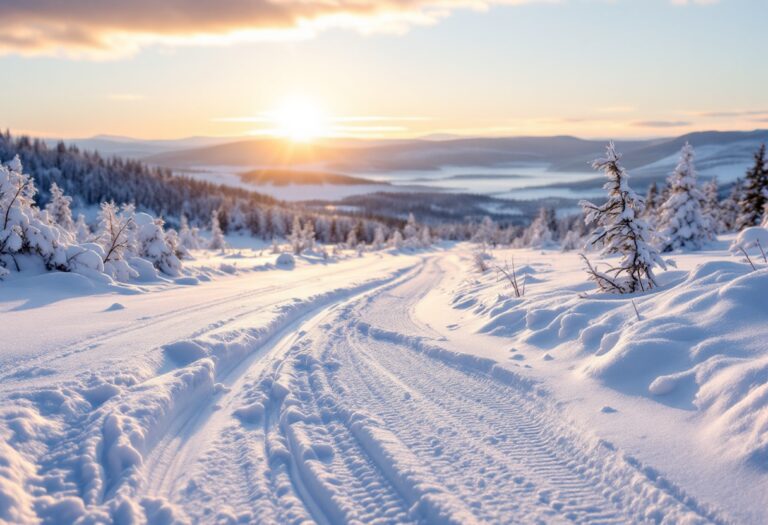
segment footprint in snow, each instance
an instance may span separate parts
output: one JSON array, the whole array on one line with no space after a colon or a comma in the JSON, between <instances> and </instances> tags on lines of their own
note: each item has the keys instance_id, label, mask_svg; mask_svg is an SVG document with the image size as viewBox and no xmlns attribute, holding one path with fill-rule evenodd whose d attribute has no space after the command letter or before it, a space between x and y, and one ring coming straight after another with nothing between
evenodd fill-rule
<instances>
[{"instance_id":1,"label":"footprint in snow","mask_svg":"<svg viewBox=\"0 0 768 525\"><path fill-rule=\"evenodd\" d=\"M602 413L614 413L618 412L618 410L612 407L608 406L604 406L601 410Z\"/></svg>"}]
</instances>

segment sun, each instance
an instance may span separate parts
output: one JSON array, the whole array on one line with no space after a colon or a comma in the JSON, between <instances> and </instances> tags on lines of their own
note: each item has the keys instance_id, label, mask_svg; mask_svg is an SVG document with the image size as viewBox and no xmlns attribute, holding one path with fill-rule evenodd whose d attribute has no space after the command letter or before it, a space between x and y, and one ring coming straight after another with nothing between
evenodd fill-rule
<instances>
[{"instance_id":1,"label":"sun","mask_svg":"<svg viewBox=\"0 0 768 525\"><path fill-rule=\"evenodd\" d=\"M282 102L279 107L269 114L275 126L274 135L296 142L309 142L329 135L331 130L328 117L322 109L311 100L303 97L289 97Z\"/></svg>"}]
</instances>

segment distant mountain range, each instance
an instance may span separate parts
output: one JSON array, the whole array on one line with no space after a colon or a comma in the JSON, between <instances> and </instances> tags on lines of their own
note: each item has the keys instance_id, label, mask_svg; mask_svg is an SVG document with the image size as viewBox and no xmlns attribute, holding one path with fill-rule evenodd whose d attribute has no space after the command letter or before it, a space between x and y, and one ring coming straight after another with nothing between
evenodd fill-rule
<instances>
[{"instance_id":1,"label":"distant mountain range","mask_svg":"<svg viewBox=\"0 0 768 525\"><path fill-rule=\"evenodd\" d=\"M365 183L366 174L402 172L412 177L414 171L428 171L448 167L501 168L530 164L541 165L551 172L590 172L590 161L603 153L606 141L582 139L570 136L479 138L430 137L418 139L398 140L329 139L308 143L293 143L275 139L241 139L222 137L193 137L175 140L143 140L103 135L90 138L70 141L85 149L97 150L104 155L118 155L141 159L150 164L182 170L206 167L227 167L233 172L249 173L244 178L254 183L312 183L357 184ZM653 180L660 180L674 168L679 150L685 142L693 143L697 153L697 167L704 177L718 175L722 182L729 182L742 175L759 144L768 142L768 129L745 132L696 132L672 138L615 141L624 163L631 171L638 189ZM550 186L583 189L601 184L601 178L596 174L595 178L577 182L559 182ZM285 175L283 182L278 176Z\"/></svg>"}]
</instances>

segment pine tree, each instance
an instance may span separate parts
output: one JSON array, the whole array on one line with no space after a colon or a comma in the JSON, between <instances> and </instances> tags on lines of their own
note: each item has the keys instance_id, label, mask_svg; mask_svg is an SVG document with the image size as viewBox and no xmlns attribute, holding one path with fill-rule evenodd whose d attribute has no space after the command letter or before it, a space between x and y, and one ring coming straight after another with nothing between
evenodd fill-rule
<instances>
[{"instance_id":1,"label":"pine tree","mask_svg":"<svg viewBox=\"0 0 768 525\"><path fill-rule=\"evenodd\" d=\"M382 225L377 225L374 233L374 237L373 241L372 246L374 250L381 250L385 245L385 234Z\"/></svg>"},{"instance_id":2,"label":"pine tree","mask_svg":"<svg viewBox=\"0 0 768 525\"><path fill-rule=\"evenodd\" d=\"M721 219L726 232L735 230L740 214L740 205L743 195L743 184L741 179L737 179L733 185L729 194L721 203Z\"/></svg>"},{"instance_id":3,"label":"pine tree","mask_svg":"<svg viewBox=\"0 0 768 525\"><path fill-rule=\"evenodd\" d=\"M301 240L304 250L308 250L313 251L315 247L316 238L316 234L313 222L310 220L306 220L303 228L301 234Z\"/></svg>"},{"instance_id":4,"label":"pine tree","mask_svg":"<svg viewBox=\"0 0 768 525\"><path fill-rule=\"evenodd\" d=\"M349 232L346 241L346 247L350 249L355 249L358 244L358 240L356 228L352 228Z\"/></svg>"},{"instance_id":5,"label":"pine tree","mask_svg":"<svg viewBox=\"0 0 768 525\"><path fill-rule=\"evenodd\" d=\"M583 254L587 266L588 272L601 290L616 293L631 293L657 286L653 270L657 266L666 269L665 263L649 241L651 233L645 221L640 218L644 210L643 202L629 186L629 175L619 163L620 158L612 142L608 145L606 158L597 159L593 164L594 169L603 170L608 180L604 187L608 193L608 201L600 206L587 201L580 202L585 212L586 223L596 222L597 227L589 240L589 244L601 248L602 255L607 256L617 254L622 256L618 265L609 267L606 271L598 271Z\"/></svg>"},{"instance_id":6,"label":"pine tree","mask_svg":"<svg viewBox=\"0 0 768 525\"><path fill-rule=\"evenodd\" d=\"M704 185L703 189L704 201L704 213L709 223L712 236L723 233L727 230L723 220L723 208L719 198L719 186L716 177Z\"/></svg>"},{"instance_id":7,"label":"pine tree","mask_svg":"<svg viewBox=\"0 0 768 525\"><path fill-rule=\"evenodd\" d=\"M754 156L755 162L754 166L747 172L743 196L739 204L741 212L736 225L737 229L741 230L747 227L758 225L761 223L763 214L768 200L768 166L766 158L766 146L762 144L758 151Z\"/></svg>"},{"instance_id":8,"label":"pine tree","mask_svg":"<svg viewBox=\"0 0 768 525\"><path fill-rule=\"evenodd\" d=\"M429 227L425 225L421 230L420 235L420 242L422 246L426 248L432 245L433 242L431 233Z\"/></svg>"},{"instance_id":9,"label":"pine tree","mask_svg":"<svg viewBox=\"0 0 768 525\"><path fill-rule=\"evenodd\" d=\"M211 217L211 239L208 247L212 250L225 250L227 246L226 240L219 221L220 213L219 215L219 210L213 210Z\"/></svg>"},{"instance_id":10,"label":"pine tree","mask_svg":"<svg viewBox=\"0 0 768 525\"><path fill-rule=\"evenodd\" d=\"M645 210L643 217L649 224L653 224L655 221L655 213L658 206L660 197L657 182L652 182L648 188L645 199Z\"/></svg>"},{"instance_id":11,"label":"pine tree","mask_svg":"<svg viewBox=\"0 0 768 525\"><path fill-rule=\"evenodd\" d=\"M87 223L86 224L85 216L81 213L79 213L74 227L75 233L75 237L78 243L90 242L92 237L92 233Z\"/></svg>"},{"instance_id":12,"label":"pine tree","mask_svg":"<svg viewBox=\"0 0 768 525\"><path fill-rule=\"evenodd\" d=\"M495 246L498 232L498 227L489 216L485 216L476 231L471 240L484 246Z\"/></svg>"},{"instance_id":13,"label":"pine tree","mask_svg":"<svg viewBox=\"0 0 768 525\"><path fill-rule=\"evenodd\" d=\"M403 230L403 235L406 242L412 241L417 238L418 234L418 227L413 213L409 213L406 225Z\"/></svg>"},{"instance_id":14,"label":"pine tree","mask_svg":"<svg viewBox=\"0 0 768 525\"><path fill-rule=\"evenodd\" d=\"M304 249L303 236L303 232L301 222L299 217L295 214L293 221L290 235L288 239L292 250L295 255L300 255Z\"/></svg>"},{"instance_id":15,"label":"pine tree","mask_svg":"<svg viewBox=\"0 0 768 525\"><path fill-rule=\"evenodd\" d=\"M390 246L395 249L402 249L404 244L403 234L397 229L395 229L389 241Z\"/></svg>"},{"instance_id":16,"label":"pine tree","mask_svg":"<svg viewBox=\"0 0 768 525\"><path fill-rule=\"evenodd\" d=\"M549 208L541 207L537 216L526 231L523 237L523 242L524 246L536 249L550 247L553 243L553 236L551 228L550 230L551 221Z\"/></svg>"},{"instance_id":17,"label":"pine tree","mask_svg":"<svg viewBox=\"0 0 768 525\"><path fill-rule=\"evenodd\" d=\"M186 215L181 215L180 228L178 234L178 240L179 244L184 250L187 256L189 250L198 249L200 248L200 237L198 228L194 227L190 227Z\"/></svg>"},{"instance_id":18,"label":"pine tree","mask_svg":"<svg viewBox=\"0 0 768 525\"><path fill-rule=\"evenodd\" d=\"M71 207L72 197L65 196L63 192L55 182L50 186L50 199L45 208L51 220L63 229L68 232L74 233L74 222L72 216Z\"/></svg>"},{"instance_id":19,"label":"pine tree","mask_svg":"<svg viewBox=\"0 0 768 525\"><path fill-rule=\"evenodd\" d=\"M697 176L694 165L694 148L687 142L682 148L678 165L668 180L670 191L669 196L659 209L657 227L660 249L667 252L678 249L699 249L712 237L710 223L703 211L702 206L704 196L697 186Z\"/></svg>"}]
</instances>

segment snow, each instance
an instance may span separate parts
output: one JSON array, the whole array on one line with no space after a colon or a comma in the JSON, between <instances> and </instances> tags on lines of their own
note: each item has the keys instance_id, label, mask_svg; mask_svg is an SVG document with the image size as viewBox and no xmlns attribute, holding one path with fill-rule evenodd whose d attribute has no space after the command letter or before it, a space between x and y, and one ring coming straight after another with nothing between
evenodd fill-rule
<instances>
[{"instance_id":1,"label":"snow","mask_svg":"<svg viewBox=\"0 0 768 525\"><path fill-rule=\"evenodd\" d=\"M420 232L409 230L399 246L382 253L339 248L329 257L318 246L298 254L274 254L267 243L232 237L227 251L193 249L176 277L138 269L141 277L120 283L83 274L23 270L0 282L0 314L7 328L0 339L0 523L352 523L549 523L553 522L762 523L768 519L768 329L767 324L768 264L753 256L754 268L728 245L753 242L754 234L723 237L694 253L675 253L676 268L658 274L654 290L620 295L595 292L577 253L540 249L494 249L486 252L489 271L476 271L472 244L446 244L430 249L419 248ZM520 298L492 269L513 260L526 289ZM136 221L152 228L154 220Z\"/></svg>"}]
</instances>

